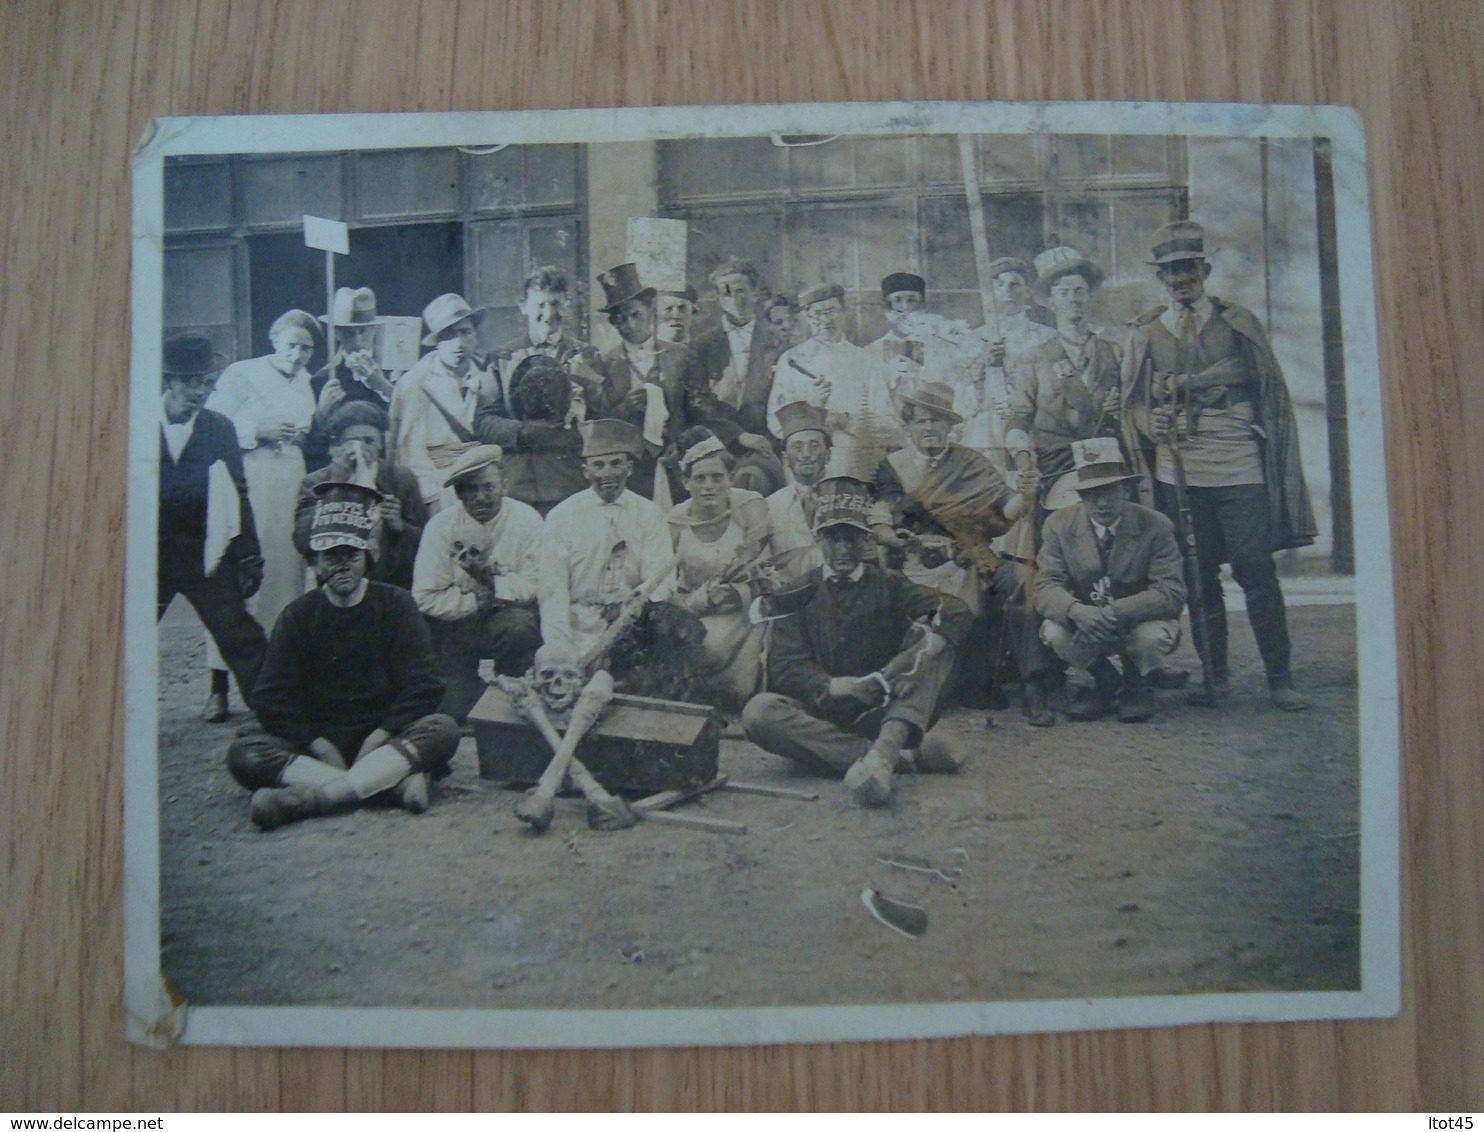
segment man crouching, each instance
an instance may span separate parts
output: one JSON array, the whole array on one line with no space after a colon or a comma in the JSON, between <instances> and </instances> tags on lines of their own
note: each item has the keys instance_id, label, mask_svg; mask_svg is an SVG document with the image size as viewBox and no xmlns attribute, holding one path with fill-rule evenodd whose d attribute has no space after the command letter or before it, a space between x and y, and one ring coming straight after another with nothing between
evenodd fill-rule
<instances>
[{"instance_id":1,"label":"man crouching","mask_svg":"<svg viewBox=\"0 0 1484 1132\"><path fill-rule=\"evenodd\" d=\"M1073 442L1079 504L1053 512L1046 522L1039 556L1035 605L1042 618L1041 637L1065 663L1090 672L1094 686L1081 692L1067 713L1072 721L1096 721L1116 708L1122 722L1146 722L1154 713L1154 699L1144 678L1180 643L1179 619L1186 595L1181 557L1169 518L1127 500L1128 481L1138 478L1127 471L1115 437ZM1121 673L1110 663L1111 656L1120 657Z\"/></svg>"},{"instance_id":2,"label":"man crouching","mask_svg":"<svg viewBox=\"0 0 1484 1132\"><path fill-rule=\"evenodd\" d=\"M373 544L378 492L357 485L327 482L319 486L306 557L320 585L287 606L275 624L252 703L263 731L240 736L228 751L228 767L235 779L252 794L251 820L265 831L302 819L343 813L384 792L410 812L424 812L428 803L428 776L443 777L460 740L458 725L447 715L433 714L445 690L435 673L428 628L407 591L367 580L368 552Z\"/></svg>"},{"instance_id":3,"label":"man crouching","mask_svg":"<svg viewBox=\"0 0 1484 1132\"><path fill-rule=\"evenodd\" d=\"M839 477L820 483L814 530L826 564L814 574L802 609L775 622L769 651L770 691L753 697L743 710L742 725L751 742L821 775L840 776L858 803L877 807L888 802L893 772L906 764L922 771L954 773L963 759L944 735L930 732L942 691L971 618L960 601L919 587L900 574L864 561L872 537L869 521L871 505L865 484Z\"/></svg>"}]
</instances>

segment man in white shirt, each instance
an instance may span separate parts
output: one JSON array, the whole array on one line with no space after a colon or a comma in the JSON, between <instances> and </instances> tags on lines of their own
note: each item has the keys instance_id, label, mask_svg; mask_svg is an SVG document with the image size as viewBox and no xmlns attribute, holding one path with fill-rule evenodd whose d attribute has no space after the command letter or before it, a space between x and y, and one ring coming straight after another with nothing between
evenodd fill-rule
<instances>
[{"instance_id":1,"label":"man in white shirt","mask_svg":"<svg viewBox=\"0 0 1484 1132\"><path fill-rule=\"evenodd\" d=\"M785 461L794 481L767 498L775 554L779 560L778 575L785 584L802 580L812 570L825 564L813 531L817 500L817 486L823 478L830 459L830 442L823 409L802 401L782 406L777 414L782 434Z\"/></svg>"},{"instance_id":2,"label":"man in white shirt","mask_svg":"<svg viewBox=\"0 0 1484 1132\"><path fill-rule=\"evenodd\" d=\"M505 495L502 449L495 445L479 445L469 450L451 469L446 481L459 501L430 519L419 546L413 577L413 597L428 622L445 695L439 710L462 722L485 687L478 674L480 660L491 659L497 672L516 676L525 674L541 641L536 607L543 522L533 508Z\"/></svg>"},{"instance_id":3,"label":"man in white shirt","mask_svg":"<svg viewBox=\"0 0 1484 1132\"><path fill-rule=\"evenodd\" d=\"M812 334L811 338L781 355L774 371L774 380L769 399L768 426L776 437L779 429L778 410L784 405L803 400L825 410L832 443L843 465L874 469L885 455L903 444L904 437L881 364L873 353L853 344L845 336L845 292L838 283L808 289L799 299Z\"/></svg>"},{"instance_id":4,"label":"man in white shirt","mask_svg":"<svg viewBox=\"0 0 1484 1132\"><path fill-rule=\"evenodd\" d=\"M543 538L539 590L542 637L552 651L575 662L585 658L628 604L648 594L636 623L610 650L610 672L628 690L680 699L689 687L704 630L695 616L665 602L673 586L674 556L668 525L659 506L626 488L644 441L635 427L624 420L602 419L584 424L583 473L591 487L558 504L547 516Z\"/></svg>"}]
</instances>

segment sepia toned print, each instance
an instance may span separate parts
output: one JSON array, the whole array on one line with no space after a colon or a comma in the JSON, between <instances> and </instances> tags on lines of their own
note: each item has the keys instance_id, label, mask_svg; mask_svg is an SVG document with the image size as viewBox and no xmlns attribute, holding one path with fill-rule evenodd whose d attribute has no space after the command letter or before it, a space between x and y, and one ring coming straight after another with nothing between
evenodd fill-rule
<instances>
[{"instance_id":1,"label":"sepia toned print","mask_svg":"<svg viewBox=\"0 0 1484 1132\"><path fill-rule=\"evenodd\" d=\"M1255 1018L1369 1016L1395 1010L1395 689L1363 155L1349 116L1327 109L943 106L303 119L246 140L233 120L170 123L140 155L136 319L130 579L130 675L147 694L129 718L129 993L136 1040L332 1044L595 1045L865 1038Z\"/></svg>"}]
</instances>

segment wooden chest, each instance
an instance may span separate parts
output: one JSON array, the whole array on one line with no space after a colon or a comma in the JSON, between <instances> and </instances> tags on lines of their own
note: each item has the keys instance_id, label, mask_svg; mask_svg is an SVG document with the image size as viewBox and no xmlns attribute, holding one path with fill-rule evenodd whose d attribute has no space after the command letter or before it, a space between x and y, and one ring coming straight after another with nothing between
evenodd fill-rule
<instances>
[{"instance_id":1,"label":"wooden chest","mask_svg":"<svg viewBox=\"0 0 1484 1132\"><path fill-rule=\"evenodd\" d=\"M620 694L615 695L596 725L581 741L576 756L609 791L644 796L667 790L697 788L717 776L720 728L713 709L700 705ZM475 734L481 777L519 784L535 784L550 761L553 752L538 731L514 707L506 693L491 685L468 715Z\"/></svg>"}]
</instances>

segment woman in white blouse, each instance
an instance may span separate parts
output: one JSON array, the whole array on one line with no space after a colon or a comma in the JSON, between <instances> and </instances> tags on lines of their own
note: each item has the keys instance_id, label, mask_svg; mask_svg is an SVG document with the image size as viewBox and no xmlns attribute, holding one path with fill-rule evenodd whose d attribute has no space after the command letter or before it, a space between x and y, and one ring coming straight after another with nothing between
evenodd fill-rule
<instances>
[{"instance_id":1,"label":"woman in white blouse","mask_svg":"<svg viewBox=\"0 0 1484 1132\"><path fill-rule=\"evenodd\" d=\"M236 428L264 561L263 583L251 607L255 617L269 634L281 610L305 591L305 566L293 542L295 504L306 469L302 447L312 425L316 405L306 364L314 351L317 323L309 313L295 308L278 317L269 330L273 353L231 364L222 373L206 406L230 419ZM211 722L227 718L225 665L211 644L207 653L214 675L205 717Z\"/></svg>"}]
</instances>

